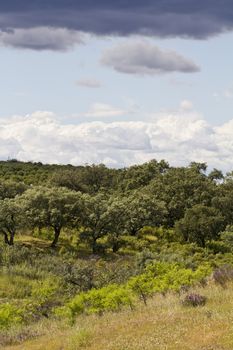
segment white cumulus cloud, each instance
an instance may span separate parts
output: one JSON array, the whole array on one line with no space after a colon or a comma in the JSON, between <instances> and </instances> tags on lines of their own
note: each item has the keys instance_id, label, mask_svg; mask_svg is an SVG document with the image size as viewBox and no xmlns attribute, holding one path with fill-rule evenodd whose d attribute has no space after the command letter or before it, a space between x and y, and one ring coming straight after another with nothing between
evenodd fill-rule
<instances>
[{"instance_id":1,"label":"white cumulus cloud","mask_svg":"<svg viewBox=\"0 0 233 350\"><path fill-rule=\"evenodd\" d=\"M233 120L220 126L211 126L197 113L189 110L185 111L180 108L175 111L156 115L148 121L140 121L110 122L96 121L77 124L73 123L65 124L53 113L45 112L37 112L30 115L13 117L0 120L0 159L16 158L22 160L41 161L47 163L70 163L74 164L97 163L104 163L108 166L119 167L147 161L153 158L158 159L165 159L173 165L185 165L192 161L207 162L210 167L217 167L227 171L233 169L233 141L232 137L233 131Z\"/></svg>"}]
</instances>

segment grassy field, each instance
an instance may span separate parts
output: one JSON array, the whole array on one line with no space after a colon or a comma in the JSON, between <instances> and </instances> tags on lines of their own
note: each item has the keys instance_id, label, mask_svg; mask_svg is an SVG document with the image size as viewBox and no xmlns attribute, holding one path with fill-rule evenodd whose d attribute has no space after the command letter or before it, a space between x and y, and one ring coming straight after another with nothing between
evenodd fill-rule
<instances>
[{"instance_id":1,"label":"grassy field","mask_svg":"<svg viewBox=\"0 0 233 350\"><path fill-rule=\"evenodd\" d=\"M233 283L224 289L210 282L207 287L194 290L208 298L205 306L196 308L183 306L181 302L182 296L171 294L164 296L158 295L149 300L148 307L139 302L133 311L126 310L116 313L107 313L102 316L81 316L77 318L76 324L72 327L58 322L46 320L19 333L17 337L23 339L23 332L30 333L37 336L33 339L17 345L5 346L4 349L9 350L76 350L80 349L93 350L211 350L233 350Z\"/></svg>"}]
</instances>

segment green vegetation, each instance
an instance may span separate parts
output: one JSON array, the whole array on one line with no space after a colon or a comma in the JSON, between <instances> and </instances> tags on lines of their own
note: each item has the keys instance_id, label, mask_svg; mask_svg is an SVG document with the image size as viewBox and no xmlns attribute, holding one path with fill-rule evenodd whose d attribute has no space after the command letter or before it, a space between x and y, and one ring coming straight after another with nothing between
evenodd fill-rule
<instances>
[{"instance_id":1,"label":"green vegetation","mask_svg":"<svg viewBox=\"0 0 233 350\"><path fill-rule=\"evenodd\" d=\"M108 169L104 165L78 166L43 165L39 163L25 163L11 160L7 162L0 162L0 239L0 316L0 347L15 346L33 338L47 333L39 327L55 327L54 333L69 334L69 343L57 342L55 346L49 345L48 349L92 349L97 330L82 326L92 321L98 328L106 317L115 317L115 312L125 322L124 317L140 317L137 313L160 300L166 309L160 312L169 313L168 305L160 298L170 298L180 314L186 317L186 310L194 306L208 308L213 301L209 287L210 282L219 290L227 290L233 279L233 174L223 175L217 168L208 174L206 163L192 163L187 167L172 168L164 161L158 162L154 160L139 166L122 169ZM132 349L132 344L113 347L105 345L104 349ZM141 348L137 345L135 349L153 349L142 342ZM223 344L221 349L231 349ZM73 330L79 325L78 333ZM98 339L99 344L103 344L102 339Z\"/></svg>"}]
</instances>

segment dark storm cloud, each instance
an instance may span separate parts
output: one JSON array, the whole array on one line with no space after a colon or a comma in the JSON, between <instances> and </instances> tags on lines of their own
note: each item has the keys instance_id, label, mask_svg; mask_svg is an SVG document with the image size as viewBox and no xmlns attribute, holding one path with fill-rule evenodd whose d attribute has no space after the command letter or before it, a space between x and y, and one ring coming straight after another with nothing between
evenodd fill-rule
<instances>
[{"instance_id":1,"label":"dark storm cloud","mask_svg":"<svg viewBox=\"0 0 233 350\"><path fill-rule=\"evenodd\" d=\"M200 38L205 38L228 30L232 30L233 26L233 0L227 0L134 0L42 0L4 0L0 2L0 27L3 31L9 28L19 28L42 27L46 26L55 27L59 27L103 35L111 35L116 34L121 35L140 34L161 36L159 37L174 36Z\"/></svg>"}]
</instances>

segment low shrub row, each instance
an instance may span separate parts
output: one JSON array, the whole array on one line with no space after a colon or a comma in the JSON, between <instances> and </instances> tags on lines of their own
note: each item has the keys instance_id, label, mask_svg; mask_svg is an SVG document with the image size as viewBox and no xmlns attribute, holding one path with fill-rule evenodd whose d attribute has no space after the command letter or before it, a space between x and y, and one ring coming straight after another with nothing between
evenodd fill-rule
<instances>
[{"instance_id":1,"label":"low shrub row","mask_svg":"<svg viewBox=\"0 0 233 350\"><path fill-rule=\"evenodd\" d=\"M161 263L152 263L147 266L144 273L134 277L131 277L127 283L120 285L114 284L98 289L93 289L87 292L80 293L76 296L63 307L55 310L55 315L62 317L67 317L73 320L78 314L102 314L106 311L118 311L125 307L133 308L137 299L139 298L143 300L144 304L147 304L147 299L151 296L157 293L167 293L168 291L181 292L183 288L187 288L197 283L204 283L207 276L209 276L211 272L211 267L207 264L201 266L194 271L184 267L182 265L165 263L159 262Z\"/></svg>"}]
</instances>

